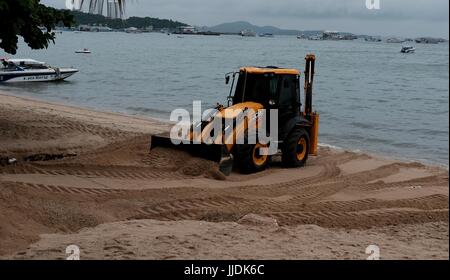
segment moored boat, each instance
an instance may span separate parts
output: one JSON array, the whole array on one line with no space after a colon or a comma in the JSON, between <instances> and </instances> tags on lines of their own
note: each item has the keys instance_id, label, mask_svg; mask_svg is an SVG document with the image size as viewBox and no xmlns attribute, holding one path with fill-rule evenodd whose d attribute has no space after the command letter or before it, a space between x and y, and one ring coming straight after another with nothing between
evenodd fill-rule
<instances>
[{"instance_id":1,"label":"moored boat","mask_svg":"<svg viewBox=\"0 0 450 280\"><path fill-rule=\"evenodd\" d=\"M78 70L73 68L62 68L54 67L50 66L43 62L38 61L31 59L0 59L1 64L0 69L0 83L15 82L29 82L50 81L54 81L63 80L69 77L78 72Z\"/></svg>"},{"instance_id":2,"label":"moored boat","mask_svg":"<svg viewBox=\"0 0 450 280\"><path fill-rule=\"evenodd\" d=\"M84 49L75 51L75 53L82 54L91 54L91 51L89 49L85 48Z\"/></svg>"},{"instance_id":3,"label":"moored boat","mask_svg":"<svg viewBox=\"0 0 450 280\"><path fill-rule=\"evenodd\" d=\"M271 33L262 33L264 34L260 34L259 37L265 37L272 38L275 36Z\"/></svg>"},{"instance_id":4,"label":"moored boat","mask_svg":"<svg viewBox=\"0 0 450 280\"><path fill-rule=\"evenodd\" d=\"M415 48L412 46L403 46L401 50L401 53L413 53L415 52Z\"/></svg>"}]
</instances>

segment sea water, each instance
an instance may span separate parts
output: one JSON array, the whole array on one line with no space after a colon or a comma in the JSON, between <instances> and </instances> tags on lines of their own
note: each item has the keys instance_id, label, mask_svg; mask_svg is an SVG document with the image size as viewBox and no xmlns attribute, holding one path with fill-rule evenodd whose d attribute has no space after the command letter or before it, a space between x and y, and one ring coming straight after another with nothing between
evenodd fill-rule
<instances>
[{"instance_id":1,"label":"sea water","mask_svg":"<svg viewBox=\"0 0 450 280\"><path fill-rule=\"evenodd\" d=\"M315 53L317 57L313 101L314 109L321 113L320 134L320 143L352 150L357 150L394 157L448 165L449 153L449 43L433 45L417 44L415 54L400 54L401 45L380 42L350 41L316 41L300 40L293 36L276 36L272 38L255 38L226 35L220 36L180 36L155 33L129 34L116 32L108 33L82 33L64 32L57 35L56 44L44 50L31 50L21 41L16 58L31 58L44 61L54 66L73 66L81 71L64 82L1 85L0 90L19 95L72 104L105 111L111 111L163 119L168 119L172 110L176 108L192 109L193 100L201 100L205 109L219 102L225 104L229 89L225 83L224 74L247 65L263 66L272 65L304 69L304 56L308 53ZM76 54L75 50L89 48L93 54ZM0 57L9 55L0 52Z\"/></svg>"}]
</instances>

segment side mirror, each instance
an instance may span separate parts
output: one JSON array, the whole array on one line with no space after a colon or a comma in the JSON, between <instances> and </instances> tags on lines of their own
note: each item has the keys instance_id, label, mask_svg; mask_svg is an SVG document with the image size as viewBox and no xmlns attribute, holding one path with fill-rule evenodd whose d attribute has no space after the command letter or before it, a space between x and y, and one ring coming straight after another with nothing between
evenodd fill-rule
<instances>
[{"instance_id":1,"label":"side mirror","mask_svg":"<svg viewBox=\"0 0 450 280\"><path fill-rule=\"evenodd\" d=\"M225 79L225 84L228 85L230 80L230 76L226 76Z\"/></svg>"}]
</instances>

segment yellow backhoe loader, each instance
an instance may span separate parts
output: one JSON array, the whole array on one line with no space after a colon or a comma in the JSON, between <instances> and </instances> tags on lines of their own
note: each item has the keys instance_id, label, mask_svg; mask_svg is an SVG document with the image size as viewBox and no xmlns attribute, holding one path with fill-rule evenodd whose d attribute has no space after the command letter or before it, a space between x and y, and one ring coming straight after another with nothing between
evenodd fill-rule
<instances>
[{"instance_id":1,"label":"yellow backhoe loader","mask_svg":"<svg viewBox=\"0 0 450 280\"><path fill-rule=\"evenodd\" d=\"M218 105L213 113L205 117L197 123L191 124L188 132L182 137L151 136L151 149L158 147L171 147L185 150L196 156L219 162L221 171L226 175L230 175L233 165L244 174L253 173L265 170L271 159L272 155L281 153L282 164L287 167L301 167L305 165L309 155L317 155L319 116L318 112L312 112L312 89L314 77L315 61L315 55L306 55L306 65L304 75L304 99L300 93L300 72L295 69L280 68L271 66L265 67L243 67L237 72L227 73L226 78L226 84L232 82L227 107ZM267 130L272 130L276 126L276 135L268 135ZM263 130L265 138L256 132ZM277 113L275 118L270 112Z\"/></svg>"}]
</instances>

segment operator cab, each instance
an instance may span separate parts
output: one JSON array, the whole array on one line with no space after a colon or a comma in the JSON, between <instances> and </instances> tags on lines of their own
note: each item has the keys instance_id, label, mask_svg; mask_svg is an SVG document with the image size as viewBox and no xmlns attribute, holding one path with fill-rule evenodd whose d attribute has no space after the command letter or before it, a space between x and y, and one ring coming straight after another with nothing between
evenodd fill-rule
<instances>
[{"instance_id":1,"label":"operator cab","mask_svg":"<svg viewBox=\"0 0 450 280\"><path fill-rule=\"evenodd\" d=\"M299 114L301 110L300 91L300 74L298 70L273 67L269 66L264 68L258 67L247 67L241 68L239 72L233 73L233 84L236 75L238 75L238 79L233 97L231 94L233 91L233 85L230 92L229 100L233 105L245 102L255 102L263 105L265 109L279 109L279 121L283 122L295 115ZM229 76L227 76L227 81L229 81Z\"/></svg>"}]
</instances>

